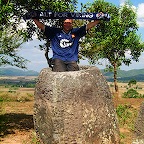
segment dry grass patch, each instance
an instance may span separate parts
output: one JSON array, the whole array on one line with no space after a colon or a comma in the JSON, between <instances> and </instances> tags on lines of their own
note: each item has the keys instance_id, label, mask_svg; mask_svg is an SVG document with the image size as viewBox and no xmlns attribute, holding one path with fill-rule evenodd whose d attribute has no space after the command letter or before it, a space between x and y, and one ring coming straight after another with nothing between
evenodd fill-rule
<instances>
[{"instance_id":1,"label":"dry grass patch","mask_svg":"<svg viewBox=\"0 0 144 144\"><path fill-rule=\"evenodd\" d=\"M0 144L40 144L36 137L34 130L33 117L34 92L34 88L25 88L9 89L11 88L0 87ZM144 100L144 98L122 98L122 94L128 90L128 83L118 83L119 87L119 98L113 97L114 104L115 108L116 108L120 111L122 110L119 117L120 128L121 144L129 144L132 142L133 136L134 124L136 116L141 104ZM139 86L136 89L139 93L144 94L144 83L139 82L135 85ZM111 92L115 92L114 91L113 83L108 83L110 87Z\"/></svg>"}]
</instances>

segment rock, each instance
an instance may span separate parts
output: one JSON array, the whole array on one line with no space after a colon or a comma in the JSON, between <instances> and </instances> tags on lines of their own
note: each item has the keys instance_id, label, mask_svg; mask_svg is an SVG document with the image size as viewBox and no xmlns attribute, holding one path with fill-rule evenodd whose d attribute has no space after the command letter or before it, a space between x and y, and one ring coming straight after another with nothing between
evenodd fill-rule
<instances>
[{"instance_id":1,"label":"rock","mask_svg":"<svg viewBox=\"0 0 144 144\"><path fill-rule=\"evenodd\" d=\"M144 139L136 138L138 139L136 139L131 143L134 144L144 144Z\"/></svg>"},{"instance_id":2,"label":"rock","mask_svg":"<svg viewBox=\"0 0 144 144\"><path fill-rule=\"evenodd\" d=\"M105 79L99 70L95 67L81 67L81 71L63 72L52 72L47 68L42 70L39 75L35 90L34 118L34 122L35 128L41 140L45 144L119 144L119 130L118 126L117 119L109 87Z\"/></svg>"},{"instance_id":3,"label":"rock","mask_svg":"<svg viewBox=\"0 0 144 144\"><path fill-rule=\"evenodd\" d=\"M144 102L143 102L140 107L140 108L137 119L136 118L135 129L134 135L135 133L135 139L132 144L144 144Z\"/></svg>"}]
</instances>

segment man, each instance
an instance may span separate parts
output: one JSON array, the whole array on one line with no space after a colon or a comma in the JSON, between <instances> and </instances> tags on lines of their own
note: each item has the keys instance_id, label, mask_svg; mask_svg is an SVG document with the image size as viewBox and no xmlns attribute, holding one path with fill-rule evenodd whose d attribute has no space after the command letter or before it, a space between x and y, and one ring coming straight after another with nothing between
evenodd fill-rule
<instances>
[{"instance_id":1,"label":"man","mask_svg":"<svg viewBox=\"0 0 144 144\"><path fill-rule=\"evenodd\" d=\"M38 20L37 19L33 19L38 28L39 28L44 31L44 35L49 39L51 40L51 46L53 53L53 63L54 65L52 70L56 72L73 71L78 71L79 69L79 67L77 63L78 59L78 55L79 39L85 35L86 35L87 30L88 30L97 25L100 21L101 20L96 20L92 22L90 22L86 25L83 26L79 28L73 28L72 24L74 20L70 19L66 19L63 21L63 25L62 29L48 26L46 26Z\"/></svg>"}]
</instances>

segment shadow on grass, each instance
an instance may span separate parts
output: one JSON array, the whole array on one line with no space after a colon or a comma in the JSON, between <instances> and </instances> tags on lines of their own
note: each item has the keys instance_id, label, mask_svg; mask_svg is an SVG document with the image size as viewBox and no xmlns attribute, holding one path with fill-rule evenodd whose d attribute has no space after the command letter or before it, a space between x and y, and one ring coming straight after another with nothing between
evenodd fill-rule
<instances>
[{"instance_id":1,"label":"shadow on grass","mask_svg":"<svg viewBox=\"0 0 144 144\"><path fill-rule=\"evenodd\" d=\"M22 113L19 114L15 113L10 113L8 114L0 115L0 137L3 137L9 134L14 134L15 132L15 130L26 131L32 129L34 129L33 116L34 115L29 115Z\"/></svg>"}]
</instances>

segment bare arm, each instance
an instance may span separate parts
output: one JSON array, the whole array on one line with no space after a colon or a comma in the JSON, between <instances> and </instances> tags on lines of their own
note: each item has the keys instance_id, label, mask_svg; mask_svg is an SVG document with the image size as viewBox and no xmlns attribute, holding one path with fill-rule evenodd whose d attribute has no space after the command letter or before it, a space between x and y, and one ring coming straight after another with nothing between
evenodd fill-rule
<instances>
[{"instance_id":1,"label":"bare arm","mask_svg":"<svg viewBox=\"0 0 144 144\"><path fill-rule=\"evenodd\" d=\"M92 22L89 22L86 27L86 30L88 30L97 25L100 21L101 20L96 20Z\"/></svg>"},{"instance_id":2,"label":"bare arm","mask_svg":"<svg viewBox=\"0 0 144 144\"><path fill-rule=\"evenodd\" d=\"M42 30L46 29L45 28L45 25L43 23L36 19L33 19L33 20L39 29L40 28Z\"/></svg>"},{"instance_id":3,"label":"bare arm","mask_svg":"<svg viewBox=\"0 0 144 144\"><path fill-rule=\"evenodd\" d=\"M86 27L86 30L88 30L97 25L100 21L101 20L96 20L92 22L89 22ZM43 23L36 19L33 19L33 20L39 29L40 28L42 30L44 30L45 29L45 25Z\"/></svg>"}]
</instances>

